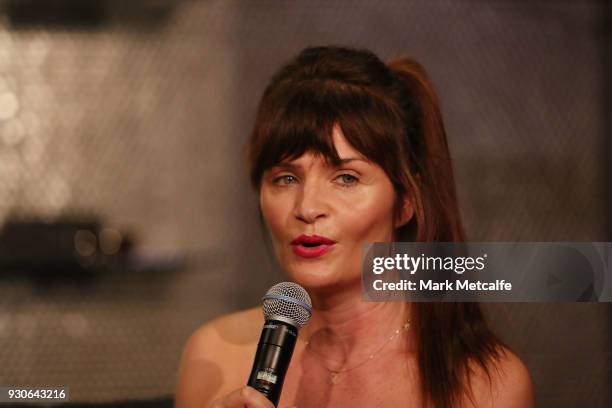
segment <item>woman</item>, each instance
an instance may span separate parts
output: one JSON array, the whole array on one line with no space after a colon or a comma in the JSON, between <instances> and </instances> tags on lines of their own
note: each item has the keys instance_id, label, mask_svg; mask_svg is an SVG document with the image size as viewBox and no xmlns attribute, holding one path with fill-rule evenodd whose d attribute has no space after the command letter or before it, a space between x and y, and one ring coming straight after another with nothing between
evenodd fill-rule
<instances>
[{"instance_id":1,"label":"woman","mask_svg":"<svg viewBox=\"0 0 612 408\"><path fill-rule=\"evenodd\" d=\"M416 241L464 241L464 233L460 219L445 132L434 92L422 68L409 58L400 58L385 64L369 51L338 47L309 47L274 76L262 97L248 149L251 182L259 194L261 214L268 229L279 264L290 279L307 289L312 299L314 311L309 323L301 330L279 402L279 407L422 407L533 407L532 385L524 364L487 328L478 303L362 303L360 294L361 244L365 242ZM260 307L218 318L194 332L183 354L176 395L176 407L273 407L261 394L246 385L263 320ZM318 249L309 248L318 242Z\"/></svg>"}]
</instances>

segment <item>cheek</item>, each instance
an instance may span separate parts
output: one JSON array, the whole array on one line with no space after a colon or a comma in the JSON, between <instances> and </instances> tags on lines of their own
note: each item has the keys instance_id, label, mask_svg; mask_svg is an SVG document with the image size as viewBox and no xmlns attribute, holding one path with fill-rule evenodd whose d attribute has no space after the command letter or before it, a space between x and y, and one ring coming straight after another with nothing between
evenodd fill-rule
<instances>
[{"instance_id":1,"label":"cheek","mask_svg":"<svg viewBox=\"0 0 612 408\"><path fill-rule=\"evenodd\" d=\"M274 240L282 233L287 215L288 210L283 200L277 197L272 197L264 191L260 195L260 207L266 224L272 233Z\"/></svg>"},{"instance_id":2,"label":"cheek","mask_svg":"<svg viewBox=\"0 0 612 408\"><path fill-rule=\"evenodd\" d=\"M347 237L356 245L365 242L388 241L392 240L393 226L392 218L393 203L392 198L392 193L378 191L353 202L350 206L346 206L344 210L343 227Z\"/></svg>"}]
</instances>

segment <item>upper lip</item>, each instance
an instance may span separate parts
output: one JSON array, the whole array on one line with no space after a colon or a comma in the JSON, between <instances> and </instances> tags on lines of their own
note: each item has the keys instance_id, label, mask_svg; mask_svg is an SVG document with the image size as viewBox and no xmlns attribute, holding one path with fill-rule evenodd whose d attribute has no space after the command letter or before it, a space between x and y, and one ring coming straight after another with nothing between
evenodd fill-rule
<instances>
[{"instance_id":1,"label":"upper lip","mask_svg":"<svg viewBox=\"0 0 612 408\"><path fill-rule=\"evenodd\" d=\"M302 234L296 238L292 242L291 240L291 245L297 245L305 243L312 244L323 244L330 245L336 242L326 237L315 235L306 235Z\"/></svg>"}]
</instances>

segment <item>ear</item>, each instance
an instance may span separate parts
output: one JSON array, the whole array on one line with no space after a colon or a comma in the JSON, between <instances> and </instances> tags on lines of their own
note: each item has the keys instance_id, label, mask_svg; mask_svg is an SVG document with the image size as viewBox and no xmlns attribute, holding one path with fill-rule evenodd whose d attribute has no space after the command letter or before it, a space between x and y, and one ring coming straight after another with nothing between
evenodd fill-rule
<instances>
[{"instance_id":1,"label":"ear","mask_svg":"<svg viewBox=\"0 0 612 408\"><path fill-rule=\"evenodd\" d=\"M407 197L404 197L401 214L400 218L395 224L395 229L397 229L403 226L409 222L412 218L414 215L414 209L411 203L408 199Z\"/></svg>"}]
</instances>

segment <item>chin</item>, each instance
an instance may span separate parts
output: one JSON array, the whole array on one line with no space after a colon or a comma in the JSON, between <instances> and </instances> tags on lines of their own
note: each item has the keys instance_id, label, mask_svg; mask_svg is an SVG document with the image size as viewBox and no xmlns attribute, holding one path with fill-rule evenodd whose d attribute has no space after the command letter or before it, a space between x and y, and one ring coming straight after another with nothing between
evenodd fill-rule
<instances>
[{"instance_id":1,"label":"chin","mask_svg":"<svg viewBox=\"0 0 612 408\"><path fill-rule=\"evenodd\" d=\"M297 266L294 265L293 268L289 268L285 273L291 280L305 288L312 296L312 292L317 292L321 295L328 293L334 293L349 288L360 288L361 282L360 274L351 278L339 273L333 268L327 269L323 269L312 266L303 265Z\"/></svg>"},{"instance_id":2,"label":"chin","mask_svg":"<svg viewBox=\"0 0 612 408\"><path fill-rule=\"evenodd\" d=\"M298 265L300 266L292 265L294 266L285 270L287 275L291 280L307 289L319 289L337 285L340 281L340 277L334 271L327 268L323 268L312 265Z\"/></svg>"}]
</instances>

